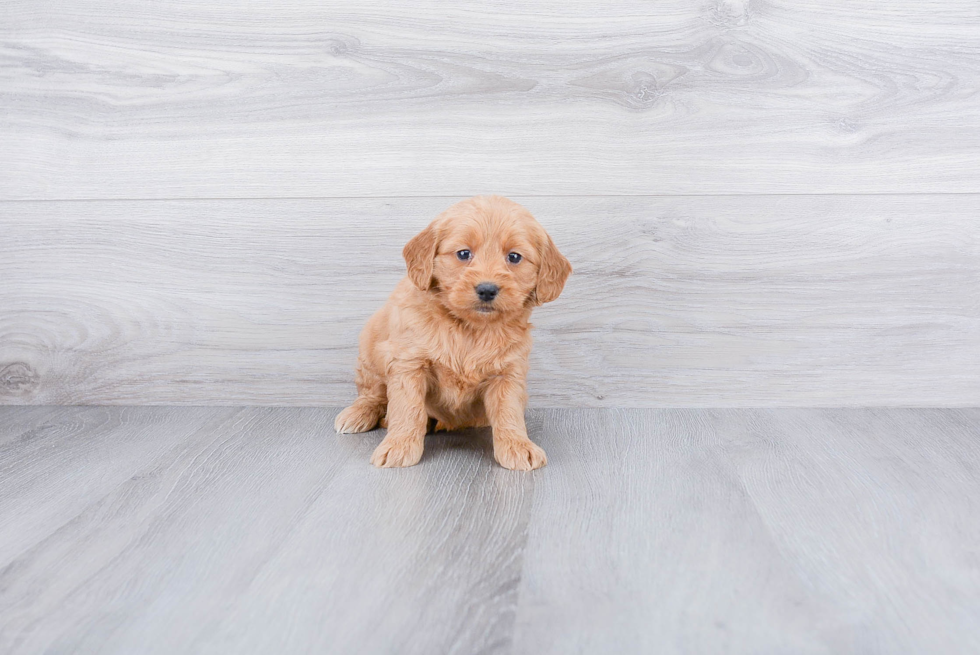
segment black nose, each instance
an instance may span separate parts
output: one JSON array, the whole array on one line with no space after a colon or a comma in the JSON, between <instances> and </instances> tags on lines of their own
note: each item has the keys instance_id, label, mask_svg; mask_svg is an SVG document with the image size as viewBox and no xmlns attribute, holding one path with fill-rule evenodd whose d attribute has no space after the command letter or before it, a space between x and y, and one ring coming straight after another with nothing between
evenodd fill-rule
<instances>
[{"instance_id":1,"label":"black nose","mask_svg":"<svg viewBox=\"0 0 980 655\"><path fill-rule=\"evenodd\" d=\"M476 286L476 292L481 301L489 302L494 300L499 291L499 287L491 283L484 282Z\"/></svg>"}]
</instances>

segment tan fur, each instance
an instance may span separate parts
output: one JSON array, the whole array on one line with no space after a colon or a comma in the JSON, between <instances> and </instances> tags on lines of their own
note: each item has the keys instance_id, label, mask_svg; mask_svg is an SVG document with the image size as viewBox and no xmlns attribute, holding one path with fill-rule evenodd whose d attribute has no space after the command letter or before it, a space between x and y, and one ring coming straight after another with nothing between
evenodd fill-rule
<instances>
[{"instance_id":1,"label":"tan fur","mask_svg":"<svg viewBox=\"0 0 980 655\"><path fill-rule=\"evenodd\" d=\"M495 459L508 469L532 470L546 464L545 452L528 438L524 420L528 358L531 347L530 316L534 306L557 299L572 268L544 230L526 209L504 197L476 197L451 206L405 246L403 252L408 272L382 308L370 318L361 335L356 378L358 398L336 418L335 428L342 433L365 432L382 423L389 431L370 459L378 467L410 466L419 462L430 420L437 431L492 425ZM500 287L491 312L480 312L475 286L486 281ZM460 261L455 253L466 248L473 254L469 262ZM511 251L524 257L518 265L507 261Z\"/></svg>"}]
</instances>

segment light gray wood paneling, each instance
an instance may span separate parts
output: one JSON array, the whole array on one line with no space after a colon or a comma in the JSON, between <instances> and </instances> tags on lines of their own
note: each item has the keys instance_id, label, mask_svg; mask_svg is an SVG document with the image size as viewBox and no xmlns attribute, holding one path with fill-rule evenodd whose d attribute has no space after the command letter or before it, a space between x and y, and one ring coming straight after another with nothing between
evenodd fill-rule
<instances>
[{"instance_id":1,"label":"light gray wood paneling","mask_svg":"<svg viewBox=\"0 0 980 655\"><path fill-rule=\"evenodd\" d=\"M980 195L921 196L614 198L520 198L549 230L577 269L559 301L538 309L530 388L533 406L974 405L980 394ZM357 333L404 272L401 245L453 199L352 200L0 203L0 402L11 404L210 404L331 405L352 400Z\"/></svg>"},{"instance_id":2,"label":"light gray wood paneling","mask_svg":"<svg viewBox=\"0 0 980 655\"><path fill-rule=\"evenodd\" d=\"M980 410L549 410L529 412L529 431L549 451L549 466L532 473L506 471L493 463L487 430L430 436L421 465L405 470L376 470L367 461L383 434L334 435L330 427L336 410L301 408L3 408L0 415L5 441L2 462L15 462L16 481L0 475L0 526L22 525L24 545L13 550L0 540L0 649L5 653L391 653L682 653L973 654L980 648L980 530L975 519L980 503ZM29 523L15 507L35 506ZM71 489L70 505L51 501Z\"/></svg>"},{"instance_id":3,"label":"light gray wood paneling","mask_svg":"<svg viewBox=\"0 0 980 655\"><path fill-rule=\"evenodd\" d=\"M186 412L168 414L127 408L91 408L46 408L38 419L28 424L14 413L0 445L0 566L4 566L76 516L94 501L103 497L154 460L173 450L182 451L188 437L209 427L209 421L219 420L229 414L229 409L187 408ZM169 418L161 426L159 415L164 414Z\"/></svg>"},{"instance_id":4,"label":"light gray wood paneling","mask_svg":"<svg viewBox=\"0 0 980 655\"><path fill-rule=\"evenodd\" d=\"M489 430L428 436L423 461L425 465L390 475L369 465L370 452L378 445L380 434L323 436L340 441L335 448L351 457L343 472L315 500L284 542L210 634L202 637L200 651L212 653L238 652L243 645L249 652L394 653L409 655L507 653L512 632L534 477L505 470L494 463ZM289 599L270 606L269 598Z\"/></svg>"},{"instance_id":5,"label":"light gray wood paneling","mask_svg":"<svg viewBox=\"0 0 980 655\"><path fill-rule=\"evenodd\" d=\"M110 0L5 0L0 11L0 199L453 195L493 192L511 195L611 194L977 192L980 160L980 6L974 0L818 1L811 2L730 0L602 3L586 2L405 3L313 0L121 3Z\"/></svg>"},{"instance_id":6,"label":"light gray wood paneling","mask_svg":"<svg viewBox=\"0 0 980 655\"><path fill-rule=\"evenodd\" d=\"M980 530L974 517L980 503L978 411L974 410L758 410L576 411L545 411L540 442L549 452L549 464L537 479L517 611L513 653L862 653L974 653L980 646L980 564L975 556Z\"/></svg>"},{"instance_id":7,"label":"light gray wood paneling","mask_svg":"<svg viewBox=\"0 0 980 655\"><path fill-rule=\"evenodd\" d=\"M163 448L136 434L127 448L145 453L140 466L113 454L103 466L132 471L107 488L99 466L78 467L65 453L61 438L47 431L19 450L19 472L30 484L0 487L0 518L9 519L8 506L36 503L35 515L48 529L28 528L34 546L0 562L0 650L8 654L46 652L109 653L440 653L494 652L511 632L533 476L516 476L494 464L488 433L433 436L423 466L392 475L367 463L378 434L336 436L331 426L336 410L296 409L99 408L54 410L43 422L72 432L76 448L97 451L109 431L86 416L96 411L118 424L153 424L157 433L183 433L179 447ZM62 489L51 473L88 482L77 486L70 521L42 500ZM183 426L203 412L211 414L211 422L188 434Z\"/></svg>"},{"instance_id":8,"label":"light gray wood paneling","mask_svg":"<svg viewBox=\"0 0 980 655\"><path fill-rule=\"evenodd\" d=\"M967 653L980 651L980 523L974 519L980 509L980 411L905 410L889 411L870 409L857 411L755 412L743 419L736 412L708 412L703 420L730 440L726 449L778 550L794 567L814 595L844 609L855 619L831 634L833 653L849 652Z\"/></svg>"},{"instance_id":9,"label":"light gray wood paneling","mask_svg":"<svg viewBox=\"0 0 980 655\"><path fill-rule=\"evenodd\" d=\"M558 454L558 463L537 481L518 609L514 653L755 653L759 652L830 653L824 638L826 628L840 623L844 613L813 595L790 561L783 558L722 449L728 435L704 424L708 410L653 412L627 410L547 411L539 443Z\"/></svg>"}]
</instances>

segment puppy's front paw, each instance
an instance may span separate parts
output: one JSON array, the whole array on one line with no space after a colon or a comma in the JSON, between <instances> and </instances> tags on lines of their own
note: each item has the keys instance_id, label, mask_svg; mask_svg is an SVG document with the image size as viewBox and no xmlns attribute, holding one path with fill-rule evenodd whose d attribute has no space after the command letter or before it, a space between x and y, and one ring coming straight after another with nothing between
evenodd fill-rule
<instances>
[{"instance_id":1,"label":"puppy's front paw","mask_svg":"<svg viewBox=\"0 0 980 655\"><path fill-rule=\"evenodd\" d=\"M373 454L370 461L376 467L388 468L413 466L419 462L422 456L424 448L424 443L422 439L402 438L394 438L386 437L376 449Z\"/></svg>"},{"instance_id":2,"label":"puppy's front paw","mask_svg":"<svg viewBox=\"0 0 980 655\"><path fill-rule=\"evenodd\" d=\"M378 425L378 416L379 412L376 408L367 407L362 404L355 403L342 411L335 419L335 429L338 433L345 434L359 433L369 431Z\"/></svg>"},{"instance_id":3,"label":"puppy's front paw","mask_svg":"<svg viewBox=\"0 0 980 655\"><path fill-rule=\"evenodd\" d=\"M500 465L507 469L528 471L542 467L548 462L544 450L529 440L503 440L494 442L494 457Z\"/></svg>"}]
</instances>

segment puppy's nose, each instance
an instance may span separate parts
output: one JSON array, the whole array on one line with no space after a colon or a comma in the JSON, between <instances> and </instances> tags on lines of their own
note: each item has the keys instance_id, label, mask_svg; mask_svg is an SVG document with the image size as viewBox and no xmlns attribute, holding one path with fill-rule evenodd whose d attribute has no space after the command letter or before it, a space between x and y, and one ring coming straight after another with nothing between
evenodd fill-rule
<instances>
[{"instance_id":1,"label":"puppy's nose","mask_svg":"<svg viewBox=\"0 0 980 655\"><path fill-rule=\"evenodd\" d=\"M476 292L481 301L489 302L494 300L499 291L499 287L493 283L483 282L476 286Z\"/></svg>"}]
</instances>

